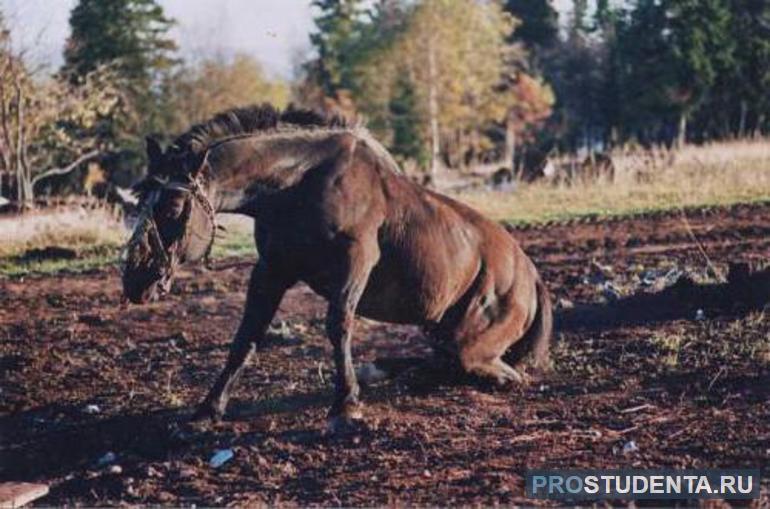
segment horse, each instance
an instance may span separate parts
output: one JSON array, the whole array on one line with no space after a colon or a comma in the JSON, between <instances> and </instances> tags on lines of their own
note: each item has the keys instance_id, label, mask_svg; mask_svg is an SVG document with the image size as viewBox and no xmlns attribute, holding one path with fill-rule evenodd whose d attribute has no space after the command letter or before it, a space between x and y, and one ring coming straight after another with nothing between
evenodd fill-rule
<instances>
[{"instance_id":1,"label":"horse","mask_svg":"<svg viewBox=\"0 0 770 509\"><path fill-rule=\"evenodd\" d=\"M122 257L123 294L133 303L143 303L167 291L178 265L204 259L214 241L217 212L239 213L255 218L255 240L260 256L251 273L242 319L233 340L224 368L192 419L218 420L223 417L230 392L256 345L261 343L286 290L302 281L328 302L325 329L331 343L336 371L334 399L328 414L331 432L360 424L359 383L350 351L355 315L384 322L419 325L466 373L502 385L527 382L525 363L531 353L533 367L547 367L553 320L550 297L535 267L508 231L469 207L409 180L388 152L364 127L341 118L290 107L282 111L266 105L230 109L180 135L165 151L154 138L147 137L147 176L135 186L142 211Z\"/></svg>"}]
</instances>

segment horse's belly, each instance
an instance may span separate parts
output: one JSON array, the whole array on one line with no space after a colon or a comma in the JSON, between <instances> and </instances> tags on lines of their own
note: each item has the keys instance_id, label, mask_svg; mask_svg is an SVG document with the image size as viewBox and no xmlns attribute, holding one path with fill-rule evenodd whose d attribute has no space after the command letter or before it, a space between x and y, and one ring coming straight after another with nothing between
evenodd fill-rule
<instances>
[{"instance_id":1,"label":"horse's belly","mask_svg":"<svg viewBox=\"0 0 770 509\"><path fill-rule=\"evenodd\" d=\"M429 320L426 305L418 292L403 288L396 280L389 281L371 278L357 308L357 314L375 320L392 323L415 324L422 324Z\"/></svg>"},{"instance_id":2,"label":"horse's belly","mask_svg":"<svg viewBox=\"0 0 770 509\"><path fill-rule=\"evenodd\" d=\"M444 260L435 260L427 266L422 266L412 263L403 263L386 256L373 270L366 288L357 308L358 314L376 320L397 323L420 324L435 323L441 320L446 310L455 303L470 284L475 274L478 264L456 264L447 266Z\"/></svg>"}]
</instances>

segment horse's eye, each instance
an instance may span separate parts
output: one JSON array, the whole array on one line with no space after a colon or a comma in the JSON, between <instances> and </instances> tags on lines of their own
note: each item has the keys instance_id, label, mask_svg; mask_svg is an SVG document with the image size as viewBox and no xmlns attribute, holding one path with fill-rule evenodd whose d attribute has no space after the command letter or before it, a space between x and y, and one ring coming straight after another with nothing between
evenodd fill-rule
<instances>
[{"instance_id":1,"label":"horse's eye","mask_svg":"<svg viewBox=\"0 0 770 509\"><path fill-rule=\"evenodd\" d=\"M171 219L175 219L179 217L183 213L184 207L184 200L170 200L165 204L160 207L158 213L162 216Z\"/></svg>"},{"instance_id":2,"label":"horse's eye","mask_svg":"<svg viewBox=\"0 0 770 509\"><path fill-rule=\"evenodd\" d=\"M183 200L178 202L175 202L171 204L168 211L168 215L173 218L178 218L183 212L184 208L184 204Z\"/></svg>"}]
</instances>

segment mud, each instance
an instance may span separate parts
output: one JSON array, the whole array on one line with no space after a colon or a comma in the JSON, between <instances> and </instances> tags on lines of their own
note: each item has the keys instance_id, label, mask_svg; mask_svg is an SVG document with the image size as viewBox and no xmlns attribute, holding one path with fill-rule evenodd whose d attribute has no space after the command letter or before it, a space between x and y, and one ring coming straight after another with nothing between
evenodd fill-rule
<instances>
[{"instance_id":1,"label":"mud","mask_svg":"<svg viewBox=\"0 0 770 509\"><path fill-rule=\"evenodd\" d=\"M183 423L223 365L229 341L239 321L251 259L217 261L213 270L188 269L166 300L138 307L121 303L118 275L113 267L88 273L0 281L0 478L50 483L51 493L40 504L157 504L240 505L262 502L291 505L470 504L532 504L524 496L523 475L528 468L671 467L761 467L764 503L770 503L770 313L742 305L699 308L654 320L615 320L598 328L566 327L557 333L553 372L529 386L497 391L450 377L440 379L416 373L363 390L366 426L346 437L325 436L325 412L331 396L332 371L331 348L323 334L324 303L302 285L286 295L268 343L257 354L234 393L226 420L222 424L189 428ZM726 280L728 262L744 262L759 268L770 259L770 205L757 205L669 216L524 229L514 233L541 269L563 316L584 305L602 306L669 290L663 274L679 271L698 284L721 284ZM381 356L415 356L429 351L417 328L358 320L355 361L365 362ZM217 469L208 460L220 449L232 449L234 457Z\"/></svg>"}]
</instances>

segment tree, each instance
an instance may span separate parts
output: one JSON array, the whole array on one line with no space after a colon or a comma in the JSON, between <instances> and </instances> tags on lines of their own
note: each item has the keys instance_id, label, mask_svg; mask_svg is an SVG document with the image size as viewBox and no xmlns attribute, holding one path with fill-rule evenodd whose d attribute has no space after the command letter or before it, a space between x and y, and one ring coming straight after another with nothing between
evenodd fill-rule
<instances>
[{"instance_id":1,"label":"tree","mask_svg":"<svg viewBox=\"0 0 770 509\"><path fill-rule=\"evenodd\" d=\"M298 94L306 104L349 116L362 114L367 120L367 124L391 149L397 157L422 161L424 157L420 127L420 116L414 87L407 76L399 73L391 51L396 40L403 34L411 9L401 0L378 0L365 9L363 1L318 1L314 5L322 10L316 20L317 31L310 37L318 55L304 65L305 76L300 84Z\"/></svg>"},{"instance_id":2,"label":"tree","mask_svg":"<svg viewBox=\"0 0 770 509\"><path fill-rule=\"evenodd\" d=\"M756 136L760 131L770 111L770 99L767 92L770 88L770 3L765 0L727 0L731 14L730 37L735 43L733 64L718 71L716 95L721 99L722 104L716 105L715 111L726 111L737 112L737 124L734 131L739 137L744 136L750 131ZM730 125L730 121L724 122L720 125Z\"/></svg>"},{"instance_id":3,"label":"tree","mask_svg":"<svg viewBox=\"0 0 770 509\"><path fill-rule=\"evenodd\" d=\"M177 44L167 35L173 21L166 17L161 6L154 0L80 0L70 14L71 34L66 44L64 55L65 61L62 71L74 83L90 72L107 64L118 73L127 85L127 91L146 125L128 128L133 131L148 131L155 127L157 107L157 86L163 73L168 72L176 62L173 56Z\"/></svg>"},{"instance_id":4,"label":"tree","mask_svg":"<svg viewBox=\"0 0 770 509\"><path fill-rule=\"evenodd\" d=\"M85 162L96 157L108 147L103 144L100 135L106 120L114 116L124 114L121 110L126 103L122 95L119 79L112 69L102 66L90 71L76 85L59 77L41 79L35 76L25 61L23 52L14 51L9 32L0 24L0 171L15 176L16 201L21 205L32 206L38 184L54 176L67 174Z\"/></svg>"},{"instance_id":5,"label":"tree","mask_svg":"<svg viewBox=\"0 0 770 509\"><path fill-rule=\"evenodd\" d=\"M598 115L603 125L605 147L617 144L620 140L621 133L622 107L625 101L623 85L621 81L622 70L625 62L618 46L618 31L625 21L623 9L612 5L609 0L598 0L594 20L594 32L598 35L599 41L596 55L600 72L598 89L599 93Z\"/></svg>"},{"instance_id":6,"label":"tree","mask_svg":"<svg viewBox=\"0 0 770 509\"><path fill-rule=\"evenodd\" d=\"M354 110L366 117L368 126L382 139L386 141L396 156L422 162L425 158L420 129L421 119L414 85L393 56L393 47L404 34L411 10L398 0L379 0L359 18L353 45L355 49L346 61L349 68L349 90L341 90L353 104L347 107L347 111Z\"/></svg>"},{"instance_id":7,"label":"tree","mask_svg":"<svg viewBox=\"0 0 770 509\"><path fill-rule=\"evenodd\" d=\"M406 159L411 159L422 165L428 161L421 139L420 127L421 121L418 112L417 99L413 85L406 76L402 75L396 78L393 90L393 95L389 102L388 114L393 134L390 147L394 153Z\"/></svg>"},{"instance_id":8,"label":"tree","mask_svg":"<svg viewBox=\"0 0 770 509\"><path fill-rule=\"evenodd\" d=\"M583 147L592 148L597 141L606 137L606 123L602 106L607 99L603 93L605 74L605 41L596 37L588 15L588 6L586 0L576 0L567 26L565 39L559 40L550 53L545 66L545 76L556 90L557 110L552 123L552 130L560 139L561 143L573 151Z\"/></svg>"},{"instance_id":9,"label":"tree","mask_svg":"<svg viewBox=\"0 0 770 509\"><path fill-rule=\"evenodd\" d=\"M715 82L720 69L729 69L732 65L734 42L730 36L730 13L722 0L668 0L667 15L669 32L664 32L664 37L670 34L672 57L671 81L667 89L672 105L679 109L679 121L677 145L682 146L686 139L687 118L700 105Z\"/></svg>"},{"instance_id":10,"label":"tree","mask_svg":"<svg viewBox=\"0 0 770 509\"><path fill-rule=\"evenodd\" d=\"M391 56L406 73L414 87L422 117L425 121L431 160L430 168L432 172L438 168L442 152L441 139L453 139L457 149L479 150L479 130L490 121L503 122L512 98L497 91L506 70L506 64L511 48L505 41L514 28L514 20L495 3L481 3L470 0L426 0L417 5L410 17L406 30L394 46Z\"/></svg>"},{"instance_id":11,"label":"tree","mask_svg":"<svg viewBox=\"0 0 770 509\"><path fill-rule=\"evenodd\" d=\"M524 44L531 55L540 56L541 52L552 47L558 41L558 14L548 0L505 0L503 9L521 22L511 36L511 41L520 41Z\"/></svg>"},{"instance_id":12,"label":"tree","mask_svg":"<svg viewBox=\"0 0 770 509\"><path fill-rule=\"evenodd\" d=\"M681 146L686 140L687 120L702 104L712 90L721 71L728 69L733 65L734 40L729 36L730 13L722 0L639 0L630 14L628 25L619 35L627 70L623 79L631 100L627 105L625 118L634 126L653 125L661 126L671 122L676 122L676 145Z\"/></svg>"},{"instance_id":13,"label":"tree","mask_svg":"<svg viewBox=\"0 0 770 509\"><path fill-rule=\"evenodd\" d=\"M362 12L362 0L313 0L312 5L322 12L314 20L318 30L310 35L311 43L317 53L317 57L306 64L306 69L311 81L319 87L323 97L336 99L342 90L350 90L352 83L350 59L355 51L355 44L357 37L358 20Z\"/></svg>"},{"instance_id":14,"label":"tree","mask_svg":"<svg viewBox=\"0 0 770 509\"><path fill-rule=\"evenodd\" d=\"M505 135L503 158L504 164L513 164L515 157L516 138L527 137L530 142L537 130L552 113L552 108L555 102L555 98L552 88L540 79L523 72L518 72L513 81L507 88L507 93L511 95L511 101L504 121Z\"/></svg>"},{"instance_id":15,"label":"tree","mask_svg":"<svg viewBox=\"0 0 770 509\"><path fill-rule=\"evenodd\" d=\"M397 156L422 162L428 160L433 171L443 159L451 166L461 166L477 160L481 155L495 152L495 145L504 143L498 132L503 131L512 146L516 133L528 130L549 112L553 97L549 88L526 73L526 51L520 43L508 43L516 21L495 2L480 2L473 0L424 0L416 3L397 0L380 0L363 11L357 2L330 1L316 3L324 9L316 21L320 30L312 39L319 55L306 65L307 76L302 92L311 102L339 110L365 114L369 125ZM538 102L523 104L521 100L530 100L535 90Z\"/></svg>"},{"instance_id":16,"label":"tree","mask_svg":"<svg viewBox=\"0 0 770 509\"><path fill-rule=\"evenodd\" d=\"M279 107L285 106L289 98L289 89L286 83L268 79L260 63L250 56L243 54L237 54L229 59L222 57L207 59L194 66L183 66L176 72L165 79L163 83L163 95L168 103L164 110L168 116L164 121L170 132L179 132L192 124L200 122L212 116L216 113L233 107L256 103L269 102Z\"/></svg>"}]
</instances>

